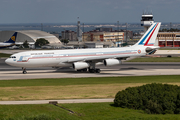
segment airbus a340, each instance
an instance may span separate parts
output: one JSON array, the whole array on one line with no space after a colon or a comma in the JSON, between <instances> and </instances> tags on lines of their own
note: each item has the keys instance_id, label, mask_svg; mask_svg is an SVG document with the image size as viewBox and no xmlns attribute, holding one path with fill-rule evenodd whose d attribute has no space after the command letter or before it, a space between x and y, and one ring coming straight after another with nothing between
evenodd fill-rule
<instances>
[{"instance_id":1,"label":"airbus a340","mask_svg":"<svg viewBox=\"0 0 180 120\"><path fill-rule=\"evenodd\" d=\"M31 51L22 52L11 55L5 62L10 65L23 68L23 74L27 73L25 68L36 67L72 67L76 70L83 71L88 71L92 73L99 73L100 69L96 68L96 64L99 62L103 62L105 66L117 65L121 64L121 60L129 57L133 57L144 56L148 54L152 54L160 47L158 46L154 46L155 42L161 23L153 23L151 26L139 41L134 45L129 47L109 48L90 49L86 49L56 50Z\"/></svg>"}]
</instances>

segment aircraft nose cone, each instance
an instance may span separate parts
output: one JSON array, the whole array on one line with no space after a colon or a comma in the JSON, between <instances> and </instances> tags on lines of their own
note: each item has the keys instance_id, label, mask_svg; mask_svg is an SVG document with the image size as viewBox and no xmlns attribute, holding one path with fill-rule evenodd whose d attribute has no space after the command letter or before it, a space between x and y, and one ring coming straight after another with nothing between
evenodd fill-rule
<instances>
[{"instance_id":1,"label":"aircraft nose cone","mask_svg":"<svg viewBox=\"0 0 180 120\"><path fill-rule=\"evenodd\" d=\"M9 59L6 59L5 62L7 65L9 63Z\"/></svg>"},{"instance_id":2,"label":"aircraft nose cone","mask_svg":"<svg viewBox=\"0 0 180 120\"><path fill-rule=\"evenodd\" d=\"M11 65L12 61L13 60L7 59L5 61L6 64Z\"/></svg>"}]
</instances>

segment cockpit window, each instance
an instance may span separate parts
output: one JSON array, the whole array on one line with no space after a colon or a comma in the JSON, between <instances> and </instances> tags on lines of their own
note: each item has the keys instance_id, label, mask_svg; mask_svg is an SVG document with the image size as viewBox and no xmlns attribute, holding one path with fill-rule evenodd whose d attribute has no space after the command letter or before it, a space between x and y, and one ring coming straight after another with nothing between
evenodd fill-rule
<instances>
[{"instance_id":1,"label":"cockpit window","mask_svg":"<svg viewBox=\"0 0 180 120\"><path fill-rule=\"evenodd\" d=\"M16 56L11 56L8 58L16 58Z\"/></svg>"}]
</instances>

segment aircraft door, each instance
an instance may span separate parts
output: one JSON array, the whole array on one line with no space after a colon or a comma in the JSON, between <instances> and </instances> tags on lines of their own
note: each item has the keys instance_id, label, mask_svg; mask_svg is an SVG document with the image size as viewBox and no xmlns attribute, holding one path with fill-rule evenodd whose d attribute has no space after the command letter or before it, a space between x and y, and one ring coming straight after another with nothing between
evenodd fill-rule
<instances>
[{"instance_id":1,"label":"aircraft door","mask_svg":"<svg viewBox=\"0 0 180 120\"><path fill-rule=\"evenodd\" d=\"M24 56L23 56L22 60L23 62L27 62L29 58L30 57Z\"/></svg>"}]
</instances>

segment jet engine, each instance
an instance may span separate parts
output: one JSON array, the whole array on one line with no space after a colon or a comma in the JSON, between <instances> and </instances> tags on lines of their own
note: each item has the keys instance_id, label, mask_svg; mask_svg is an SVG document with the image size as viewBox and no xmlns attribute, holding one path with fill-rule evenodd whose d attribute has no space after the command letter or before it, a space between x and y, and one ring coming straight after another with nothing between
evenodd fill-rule
<instances>
[{"instance_id":1,"label":"jet engine","mask_svg":"<svg viewBox=\"0 0 180 120\"><path fill-rule=\"evenodd\" d=\"M121 60L115 59L105 59L104 62L105 67L106 66L110 66L117 65L121 64Z\"/></svg>"},{"instance_id":2,"label":"jet engine","mask_svg":"<svg viewBox=\"0 0 180 120\"><path fill-rule=\"evenodd\" d=\"M73 68L76 70L78 70L82 69L87 68L90 66L89 63L85 62L75 62L73 64Z\"/></svg>"}]
</instances>

